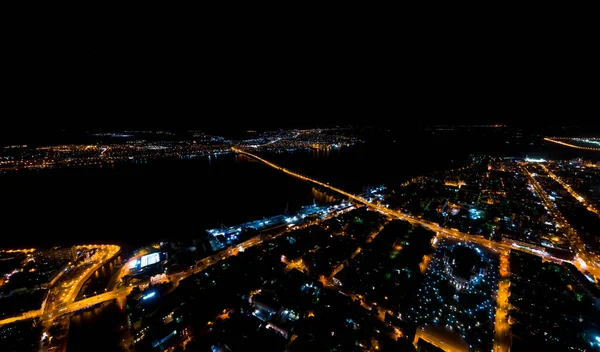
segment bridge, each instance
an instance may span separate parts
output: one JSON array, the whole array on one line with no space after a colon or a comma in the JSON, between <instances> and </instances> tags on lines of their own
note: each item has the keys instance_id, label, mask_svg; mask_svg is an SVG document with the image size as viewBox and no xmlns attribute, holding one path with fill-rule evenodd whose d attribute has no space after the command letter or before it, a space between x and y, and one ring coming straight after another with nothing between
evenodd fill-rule
<instances>
[{"instance_id":1,"label":"bridge","mask_svg":"<svg viewBox=\"0 0 600 352\"><path fill-rule=\"evenodd\" d=\"M521 251L555 261L562 262L560 258L555 258L548 254L543 247L530 244L491 241L480 236L463 233L455 229L443 228L437 223L415 218L411 215L390 209L377 203L372 202L338 188L280 166L247 151L234 147L232 151L245 155L292 176L324 187L378 211L390 217L407 221L413 225L419 225L431 230L439 236L456 240L475 243L494 250L507 260L506 254L511 250ZM0 326L21 320L35 318L40 318L45 321L53 319L115 299L123 299L131 292L132 287L118 289L90 297L73 303L75 297L81 286L93 272L103 265L121 249L116 246L97 246L110 252L103 256L96 265L84 271L73 286L67 284L65 304L45 310L37 310L26 312L18 316L0 320ZM172 281L177 282L203 270L209 266L232 255L237 255L238 251L248 248L263 242L263 238L259 235L233 248L226 249L210 257L205 258L196 263L196 265L187 270L170 275ZM508 351L510 344L498 343L494 347L494 351ZM502 335L509 334L508 321L503 321L501 326L503 327ZM508 296L508 287L502 287L501 299ZM500 320L506 320L506 313L496 322L497 326ZM430 342L444 343L431 338Z\"/></svg>"},{"instance_id":2,"label":"bridge","mask_svg":"<svg viewBox=\"0 0 600 352\"><path fill-rule=\"evenodd\" d=\"M47 310L42 313L41 309L29 311L17 316L0 320L0 326L23 320L35 318L40 318L43 320L51 319L81 310L90 308L96 305L115 299L119 300L125 298L131 291L133 287L128 287L119 289L100 294L78 301L71 303L64 307Z\"/></svg>"},{"instance_id":3,"label":"bridge","mask_svg":"<svg viewBox=\"0 0 600 352\"><path fill-rule=\"evenodd\" d=\"M439 236L456 240L475 243L491 249L499 253L504 270L501 270L501 278L509 277L507 271L508 263L508 250L515 250L524 252L557 262L563 262L563 260L552 256L542 247L531 244L509 242L499 242L491 241L480 236L463 233L455 229L443 228L437 223L415 218L408 214L393 210L379 204L371 202L359 196L354 195L336 187L290 170L242 149L233 147L233 151L255 159L269 166L302 180L310 182L331 190L378 211L393 218L401 219L407 221L413 225L419 225L435 232ZM508 304L509 288L507 283L499 282L498 302L495 322L496 330L493 352L505 352L510 350L510 326L508 322ZM416 335L415 343L421 338L448 351L467 351L468 347L461 343L457 343L443 336L423 330Z\"/></svg>"},{"instance_id":4,"label":"bridge","mask_svg":"<svg viewBox=\"0 0 600 352\"><path fill-rule=\"evenodd\" d=\"M110 245L83 245L75 247L78 249L95 249L99 252L93 258L91 266L81 265L72 272L79 274L73 278L68 278L69 274L65 274L57 285L54 285L48 295L55 292L58 300L49 304L42 303L42 309L29 311L16 316L0 320L0 326L11 323L27 319L42 317L43 320L54 318L82 308L82 301L91 302L86 300L75 302L74 301L84 282L88 280L93 273L115 257L121 250L120 246ZM101 297L96 303L101 303L100 299L108 300L108 295Z\"/></svg>"},{"instance_id":5,"label":"bridge","mask_svg":"<svg viewBox=\"0 0 600 352\"><path fill-rule=\"evenodd\" d=\"M560 141L561 139L564 140L570 140L575 139L577 138L556 137L545 137L544 140L554 143L572 148L585 150L596 151L600 151L600 148L593 147L589 147L581 146L565 142ZM598 140L598 138L580 138L578 139L594 140Z\"/></svg>"},{"instance_id":6,"label":"bridge","mask_svg":"<svg viewBox=\"0 0 600 352\"><path fill-rule=\"evenodd\" d=\"M0 320L0 326L16 322L23 320L39 317L41 314L41 309L39 310L34 310L22 313L23 314L13 317L7 318Z\"/></svg>"},{"instance_id":7,"label":"bridge","mask_svg":"<svg viewBox=\"0 0 600 352\"><path fill-rule=\"evenodd\" d=\"M130 293L134 286L130 286L121 289L117 289L63 305L43 310L34 310L26 312L14 317L7 318L0 320L0 326L28 319L37 318L44 320L54 319L71 313L90 308L94 306L114 299L119 300L123 299ZM258 235L245 241L233 247L225 249L208 257L201 259L192 267L186 270L168 275L170 279L176 285L181 281L204 270L210 266L237 254L242 251L262 243L266 239L276 238L278 234L267 237L262 235ZM103 265L116 254L116 251L113 255L109 255L104 261L94 266L97 269ZM82 279L88 280L89 276L87 270ZM331 213L326 219L336 215ZM76 294L67 297L74 299ZM283 230L279 235L284 234ZM346 210L342 210L338 212L343 212Z\"/></svg>"},{"instance_id":8,"label":"bridge","mask_svg":"<svg viewBox=\"0 0 600 352\"><path fill-rule=\"evenodd\" d=\"M491 241L480 236L464 233L454 229L443 228L437 223L421 219L414 218L413 216L399 211L395 211L379 204L371 202L365 199L323 182L317 180L308 176L303 175L278 165L247 151L234 147L231 149L238 153L243 154L262 162L269 166L295 177L321 186L336 192L391 217L407 221L413 225L419 225L429 229L441 236L461 241L473 242L498 251L514 250L521 251L548 259L552 259L556 261L562 261L561 259L550 256L543 247L530 244L517 244L509 242L499 242Z\"/></svg>"},{"instance_id":9,"label":"bridge","mask_svg":"<svg viewBox=\"0 0 600 352\"><path fill-rule=\"evenodd\" d=\"M60 316L68 314L81 310L87 309L99 304L116 299L117 300L124 299L132 291L133 287L128 287L119 289L92 296L88 298L74 302L66 306L59 309L54 309L49 311L45 311L41 316L42 320L51 319Z\"/></svg>"}]
</instances>

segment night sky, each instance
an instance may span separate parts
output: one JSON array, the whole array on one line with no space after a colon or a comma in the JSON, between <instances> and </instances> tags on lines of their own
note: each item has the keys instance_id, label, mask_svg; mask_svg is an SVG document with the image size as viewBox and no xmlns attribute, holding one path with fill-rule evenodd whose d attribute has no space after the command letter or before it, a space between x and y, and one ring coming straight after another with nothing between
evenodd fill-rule
<instances>
[{"instance_id":1,"label":"night sky","mask_svg":"<svg viewBox=\"0 0 600 352\"><path fill-rule=\"evenodd\" d=\"M3 80L10 89L6 92L2 130L3 136L64 128L81 129L193 128L211 130L285 127L344 124L412 126L418 124L508 123L530 125L590 123L597 115L594 92L590 87L598 70L590 70L595 59L593 46L586 44L585 37L558 30L553 32L534 29L526 34L513 27L486 30L465 26L441 29L420 27L400 31L383 23L375 25L358 24L351 26L312 23L303 25L271 26L257 24L248 28L157 21L155 17L144 24L125 20L82 21L59 29L55 26L21 30L6 43L5 57L8 69Z\"/></svg>"}]
</instances>

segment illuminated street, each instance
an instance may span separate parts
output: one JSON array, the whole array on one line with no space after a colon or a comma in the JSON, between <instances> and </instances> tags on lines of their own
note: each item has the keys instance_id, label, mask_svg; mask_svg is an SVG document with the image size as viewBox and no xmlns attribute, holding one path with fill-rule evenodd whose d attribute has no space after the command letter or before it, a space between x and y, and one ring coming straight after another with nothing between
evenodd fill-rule
<instances>
[{"instance_id":1,"label":"illuminated street","mask_svg":"<svg viewBox=\"0 0 600 352\"><path fill-rule=\"evenodd\" d=\"M1 258L18 264L0 278L0 285L20 293L11 286L28 276L35 279L38 269L57 272L48 281L47 292L37 287L36 294L46 293L41 305L3 315L0 327L36 321L41 328L40 351L66 351L72 317L114 309L127 319L119 331L123 350L157 348L173 351L175 346L186 346L226 325L235 332L238 324L265 324L263 328L283 338L288 346L312 346L310 336L299 331L310 331L308 318L322 319L327 327L326 313L333 302L348 302L336 308L349 313L327 336L334 343L346 328L353 334L367 325L373 335L353 342L365 351L377 351L384 344L409 342L418 348L431 344L448 351L483 350L506 352L533 328L526 309L514 310L515 292L524 292L513 282L524 279L512 270L513 260L537 263L573 280L567 287L571 305L596 297L594 277L600 277L600 264L580 235L578 226L560 206L560 191L597 216L593 197L585 193L581 177L567 185L568 171L594 164L583 160L562 164L534 158L510 160L475 156L470 166L449 170L443 175L415 177L392 189L384 185L364 187L362 193L353 193L279 165L242 148L268 152L308 147L315 153L336 151L345 139L332 135L317 143L320 132L300 130L292 134L276 133L229 146L232 158L240 153L293 177L311 183L313 200L277 215L240 221L237 225L219 223L193 239L149 242L127 253L127 263L112 262L122 250L117 245L82 245L44 249L12 249L0 251ZM202 308L183 294L189 288L218 302L219 313L199 326L179 307L185 302L202 313ZM113 150L94 147L76 148L64 146L64 152L107 154ZM238 269L244 259L263 269L259 273ZM147 312L172 299L182 303L159 309L157 317ZM112 270L107 278L92 277L109 262ZM225 274L236 271L242 274L239 285ZM196 325L195 331L170 327L180 324ZM315 201L317 195L327 198L323 204ZM410 324L417 324L416 336L412 335ZM150 150L167 150L162 146L151 145ZM524 321L522 325L514 317L519 313ZM335 199L328 190L342 196ZM228 286L242 291L227 291ZM544 341L559 338L553 335Z\"/></svg>"},{"instance_id":2,"label":"illuminated street","mask_svg":"<svg viewBox=\"0 0 600 352\"><path fill-rule=\"evenodd\" d=\"M511 340L509 318L509 305L508 301L510 294L510 283L509 278L510 274L509 255L506 251L500 252L500 266L498 288L496 303L495 331L494 352L506 352L510 350Z\"/></svg>"},{"instance_id":3,"label":"illuminated street","mask_svg":"<svg viewBox=\"0 0 600 352\"><path fill-rule=\"evenodd\" d=\"M473 23L442 13L448 24L432 17L398 32L389 22L360 8L357 15L287 18L274 24L243 14L253 24L243 25L229 14L215 26L174 16L73 16L66 22L52 15L16 21L4 44L5 122L0 129L1 238L0 245L0 352L499 352L600 352L600 125L597 113L594 21L566 15L533 17L550 21L556 27L502 16Z\"/></svg>"},{"instance_id":4,"label":"illuminated street","mask_svg":"<svg viewBox=\"0 0 600 352\"><path fill-rule=\"evenodd\" d=\"M563 142L560 140L567 140L571 141L573 139L571 138L557 138L545 137L544 140L564 146L566 146L572 148L585 150L594 151L600 151L600 148L596 147L583 146L574 144L573 143ZM584 140L596 140L596 138L587 138Z\"/></svg>"},{"instance_id":5,"label":"illuminated street","mask_svg":"<svg viewBox=\"0 0 600 352\"><path fill-rule=\"evenodd\" d=\"M600 211L593 206L593 205L588 203L582 196L577 193L567 184L556 175L549 170L543 163L539 165L547 172L550 177L556 181L566 190L578 201L584 205L588 210L600 216Z\"/></svg>"},{"instance_id":6,"label":"illuminated street","mask_svg":"<svg viewBox=\"0 0 600 352\"><path fill-rule=\"evenodd\" d=\"M41 313L42 323L44 336L48 336L49 344L41 347L40 351L45 351L55 347L56 350L61 352L66 350L68 331L70 320L68 313L76 310L84 306L79 303L74 302L82 286L92 275L95 272L116 256L121 250L119 246L113 245L83 245L74 247L73 250L84 253L82 258L71 265L68 270L51 289L46 300L46 304ZM49 330L53 324L61 324L65 332L61 337L55 339L49 334Z\"/></svg>"},{"instance_id":7,"label":"illuminated street","mask_svg":"<svg viewBox=\"0 0 600 352\"><path fill-rule=\"evenodd\" d=\"M368 201L363 198L351 194L338 188L303 175L294 172L272 163L255 155L237 148L233 148L234 151L250 156L270 166L300 179L311 182L339 193L343 195L393 218L397 218L407 221L412 224L423 226L441 234L455 239L477 243L496 250L509 249L524 251L535 255L551 257L541 247L529 244L523 245L512 243L499 243L480 237L464 233L454 229L441 228L439 224L420 219L416 219L410 215L395 211L388 208Z\"/></svg>"},{"instance_id":8,"label":"illuminated street","mask_svg":"<svg viewBox=\"0 0 600 352\"><path fill-rule=\"evenodd\" d=\"M527 174L534 188L548 210L553 214L557 221L558 225L567 230L572 247L575 251L576 257L581 259L585 264L585 266L578 266L581 270L585 267L595 275L600 274L600 264L593 260L593 255L590 255L586 252L584 243L578 235L576 230L571 226L549 198L546 192L528 169L526 164L522 166L525 174Z\"/></svg>"},{"instance_id":9,"label":"illuminated street","mask_svg":"<svg viewBox=\"0 0 600 352\"><path fill-rule=\"evenodd\" d=\"M499 253L501 260L499 281L498 286L496 315L495 319L496 339L494 345L494 351L509 351L511 342L510 327L508 320L508 301L510 284L507 280L508 276L508 250L514 250L521 251L554 261L559 263L565 261L547 253L544 248L530 244L511 242L495 242L484 238L462 233L454 229L442 228L437 224L414 218L412 216L393 211L385 207L367 201L330 185L299 174L277 165L246 151L234 147L234 151L248 155L274 168L301 179L335 191L349 198L373 208L389 216L402 219L408 221L412 224L417 224L430 229L443 237L480 244ZM552 212L554 208L545 193L525 166L523 168L547 207ZM561 221L561 225L569 229L568 224L561 214L555 211L553 215ZM577 238L574 230L570 230L572 240L576 242ZM578 253L580 257L585 255L581 248ZM430 338L430 342L436 342L435 338ZM444 345L439 340L437 346ZM330 280L325 280L325 284L329 284ZM362 306L364 302L360 300Z\"/></svg>"}]
</instances>

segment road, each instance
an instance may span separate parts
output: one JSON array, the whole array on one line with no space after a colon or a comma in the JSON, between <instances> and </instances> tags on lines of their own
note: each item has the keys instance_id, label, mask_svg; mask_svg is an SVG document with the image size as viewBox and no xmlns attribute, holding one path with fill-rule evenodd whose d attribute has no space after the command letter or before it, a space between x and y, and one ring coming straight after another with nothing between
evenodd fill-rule
<instances>
[{"instance_id":1,"label":"road","mask_svg":"<svg viewBox=\"0 0 600 352\"><path fill-rule=\"evenodd\" d=\"M275 234L267 235L260 234L246 241L235 246L223 250L211 256L201 259L193 266L187 270L169 275L170 280L172 280L176 286L179 281L204 270L208 267L220 261L236 255L240 252L262 243L265 241L269 241L291 231L307 227L317 223L317 221L304 223L305 224L288 227ZM324 221L333 217L335 217L352 210L354 208L350 207L335 211L318 221Z\"/></svg>"},{"instance_id":2,"label":"road","mask_svg":"<svg viewBox=\"0 0 600 352\"><path fill-rule=\"evenodd\" d=\"M114 290L74 302L64 307L44 312L41 316L42 320L50 319L63 315L72 313L80 310L89 308L95 305L116 299L117 300L124 299L131 291L134 287L127 287L115 290Z\"/></svg>"},{"instance_id":3,"label":"road","mask_svg":"<svg viewBox=\"0 0 600 352\"><path fill-rule=\"evenodd\" d=\"M318 185L336 192L394 218L405 220L414 225L420 225L433 231L438 235L461 241L476 243L494 250L501 254L501 263L506 271L508 258L507 256L508 250L516 250L524 252L557 262L563 262L563 260L549 255L543 247L525 243L505 242L494 242L479 236L463 233L453 229L442 228L439 224L420 219L416 219L410 215L395 211L379 204L370 202L363 198L349 193L336 187L290 170L278 165L247 151L233 147L232 151L251 157L287 174ZM508 309L509 283L505 281L500 281L498 295L497 320L496 318L498 340L494 343L494 351L508 351L510 347L510 328L507 317ZM524 168L527 174L550 211L554 211L555 209L540 186L530 173ZM564 226L570 229L571 236L575 241L576 235L561 214L557 213L552 215ZM585 261L585 253L579 244L578 253ZM507 271L503 277L501 272L500 278L506 278ZM432 343L436 338L429 337Z\"/></svg>"},{"instance_id":4,"label":"road","mask_svg":"<svg viewBox=\"0 0 600 352\"><path fill-rule=\"evenodd\" d=\"M547 137L543 139L545 140L554 143L573 148L587 150L596 151L600 151L600 148L590 147L585 147L572 144L564 142L559 141L558 138L549 138ZM562 138L565 139L572 139L570 138ZM594 138L589 138L592 139Z\"/></svg>"},{"instance_id":5,"label":"road","mask_svg":"<svg viewBox=\"0 0 600 352\"><path fill-rule=\"evenodd\" d=\"M593 204L588 203L585 198L577 193L567 184L555 174L550 171L545 165L539 164L549 176L562 186L562 187L578 201L585 206L587 210L596 214L600 216L600 211L593 206Z\"/></svg>"},{"instance_id":6,"label":"road","mask_svg":"<svg viewBox=\"0 0 600 352\"><path fill-rule=\"evenodd\" d=\"M13 317L7 318L0 320L0 326L24 320L38 317L41 313L41 310L35 310L31 311L25 312L20 315Z\"/></svg>"},{"instance_id":7,"label":"road","mask_svg":"<svg viewBox=\"0 0 600 352\"><path fill-rule=\"evenodd\" d=\"M556 207L554 203L549 198L546 192L535 178L529 171L526 163L522 163L520 166L524 174L528 177L536 192L539 196L543 204L548 211L554 218L555 222L561 227L565 229L571 248L575 250L576 256L574 261L569 261L573 264L581 271L585 274L585 270L598 278L600 278L600 263L597 263L594 259L595 255L587 253L584 243L577 233L577 232L568 222Z\"/></svg>"},{"instance_id":8,"label":"road","mask_svg":"<svg viewBox=\"0 0 600 352\"><path fill-rule=\"evenodd\" d=\"M40 314L43 335L48 335L50 343L45 345L40 346L40 352L44 352L51 349L57 352L62 352L66 350L68 331L70 323L70 319L66 312L73 311L72 307L83 285L94 273L111 260L120 252L121 248L115 245L82 245L74 247L78 251L88 251L92 255L87 255L71 265L68 270L55 284L49 291L47 303L44 307ZM50 336L50 327L55 324L61 324L63 333L58 336ZM75 302L75 306L80 305Z\"/></svg>"},{"instance_id":9,"label":"road","mask_svg":"<svg viewBox=\"0 0 600 352\"><path fill-rule=\"evenodd\" d=\"M510 296L510 282L508 281L510 273L509 256L508 250L500 254L500 271L496 304L495 325L494 352L507 352L510 350L511 342L510 326L508 318L509 316L509 305L508 300Z\"/></svg>"},{"instance_id":10,"label":"road","mask_svg":"<svg viewBox=\"0 0 600 352\"><path fill-rule=\"evenodd\" d=\"M352 194L328 184L300 174L275 164L256 155L240 149L233 147L233 151L252 157L276 169L284 172L290 175L321 186L327 188L345 196L355 201L365 205L393 218L399 219L407 221L413 225L419 225L427 228L444 236L458 240L477 243L497 251L509 249L523 251L538 256L547 258L552 257L546 253L544 247L527 244L521 244L517 245L511 243L491 241L479 236L460 232L459 230L443 228L438 224L430 221L415 218L408 214L393 210L379 204L371 202L361 197ZM559 260L557 257L553 259Z\"/></svg>"},{"instance_id":11,"label":"road","mask_svg":"<svg viewBox=\"0 0 600 352\"><path fill-rule=\"evenodd\" d=\"M75 247L78 250L96 251L88 260L83 259L71 266L69 270L51 289L49 293L50 299L45 310L53 310L70 304L75 300L83 284L90 278L92 274L98 270L108 262L120 251L120 247L115 245L84 245Z\"/></svg>"},{"instance_id":12,"label":"road","mask_svg":"<svg viewBox=\"0 0 600 352\"><path fill-rule=\"evenodd\" d=\"M442 329L430 325L423 327L417 328L413 343L416 349L419 339L421 339L447 352L469 352L469 345L458 335Z\"/></svg>"},{"instance_id":13,"label":"road","mask_svg":"<svg viewBox=\"0 0 600 352\"><path fill-rule=\"evenodd\" d=\"M93 273L104 265L109 261L120 251L120 247L111 245L88 245L84 246L76 246L77 249L95 249L99 252L90 259L91 263L80 263L76 266L71 267L69 273L64 275L49 291L50 302L43 309L26 312L18 316L0 320L0 326L14 322L26 319L36 318L41 316L46 319L53 315L54 317L65 314L65 312L76 306L79 302L74 306L73 304L76 297L83 284ZM60 313L64 307L64 310Z\"/></svg>"},{"instance_id":14,"label":"road","mask_svg":"<svg viewBox=\"0 0 600 352\"><path fill-rule=\"evenodd\" d=\"M119 246L83 246L82 248L99 249L97 256L92 259L92 264L87 267L82 267L75 271L79 275L67 275L59 281L55 287L54 299L48 304L43 312L39 310L27 312L19 316L0 320L0 325L6 324L25 319L40 317L47 322L58 317L114 299L122 299L131 291L130 287L115 290L74 302L81 287L87 279L120 251ZM277 165L246 151L233 147L233 151L250 156L276 169L295 177L329 189L376 210L393 218L405 220L414 225L419 225L434 231L437 235L460 241L471 242L490 248L502 254L510 250L517 250L522 251L556 261L563 261L547 254L543 247L527 244L519 244L511 242L494 242L479 236L463 233L455 229L442 228L439 224L421 219L417 219L407 214L392 210L378 203L374 203L328 184L300 174ZM295 226L274 235L268 236L260 235L250 239L236 246L224 250L214 255L201 260L187 270L169 275L170 279L176 284L181 280L199 272L214 264L250 247L260 244L265 240L270 240L290 230L311 225L310 223L299 226ZM503 325L506 318L504 312L505 306L502 302L507 302L509 284L500 284L498 295L497 331L497 335L509 335L509 326ZM544 202L549 202L545 193L541 187L525 168L534 186ZM505 351L509 348L496 344L493 351ZM566 220L558 213L555 217L567 226ZM552 204L548 203L547 208L554 210ZM339 212L329 217L338 216ZM293 266L301 264L296 262Z\"/></svg>"}]
</instances>

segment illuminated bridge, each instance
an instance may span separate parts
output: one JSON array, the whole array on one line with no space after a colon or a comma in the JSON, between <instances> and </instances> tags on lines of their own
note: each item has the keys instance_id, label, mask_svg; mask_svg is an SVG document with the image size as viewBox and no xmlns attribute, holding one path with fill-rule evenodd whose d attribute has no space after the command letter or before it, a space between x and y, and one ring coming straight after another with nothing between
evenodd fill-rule
<instances>
[{"instance_id":1,"label":"illuminated bridge","mask_svg":"<svg viewBox=\"0 0 600 352\"><path fill-rule=\"evenodd\" d=\"M63 315L90 308L96 305L115 299L119 300L125 298L131 291L133 287L126 287L126 288L115 290L100 294L81 300L71 303L64 307L57 309L47 310L42 314L41 310L35 310L27 312L17 316L0 320L0 326L11 323L23 320L41 317L43 320L55 318Z\"/></svg>"},{"instance_id":2,"label":"illuminated bridge","mask_svg":"<svg viewBox=\"0 0 600 352\"><path fill-rule=\"evenodd\" d=\"M407 221L414 225L420 225L429 229L435 232L439 235L461 241L473 242L498 251L505 251L511 249L525 252L548 259L562 261L551 256L542 247L530 244L518 244L510 242L499 242L491 241L480 236L463 233L454 229L442 228L439 224L421 219L417 219L407 214L393 210L379 204L371 202L365 199L328 184L290 170L269 161L256 155L241 149L233 147L232 150L238 153L246 155L262 162L269 166L295 177L318 185L327 188L345 196L359 203L363 204L389 216Z\"/></svg>"},{"instance_id":3,"label":"illuminated bridge","mask_svg":"<svg viewBox=\"0 0 600 352\"><path fill-rule=\"evenodd\" d=\"M572 148L579 149L594 151L600 151L600 138L577 138L555 137L545 137L544 140L557 144L565 146ZM573 143L580 143L578 145Z\"/></svg>"}]
</instances>

